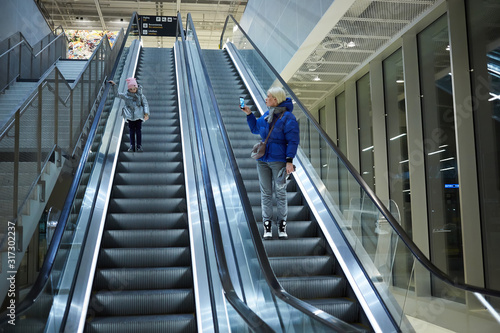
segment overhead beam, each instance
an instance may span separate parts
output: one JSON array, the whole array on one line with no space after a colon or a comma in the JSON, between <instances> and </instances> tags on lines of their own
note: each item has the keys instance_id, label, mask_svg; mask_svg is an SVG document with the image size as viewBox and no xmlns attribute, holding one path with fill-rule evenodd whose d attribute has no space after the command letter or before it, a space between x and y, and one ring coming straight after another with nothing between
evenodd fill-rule
<instances>
[{"instance_id":1,"label":"overhead beam","mask_svg":"<svg viewBox=\"0 0 500 333\"><path fill-rule=\"evenodd\" d=\"M104 31L108 29L106 29L106 24L105 24L103 16L101 10L99 2L99 0L94 0L95 4L99 17L102 26L102 30Z\"/></svg>"},{"instance_id":2,"label":"overhead beam","mask_svg":"<svg viewBox=\"0 0 500 333\"><path fill-rule=\"evenodd\" d=\"M330 6L306 38L292 57L281 73L282 78L286 81L290 80L296 71L299 69L309 56L329 33L332 29L340 20L356 0L346 0L342 1L333 1Z\"/></svg>"}]
</instances>

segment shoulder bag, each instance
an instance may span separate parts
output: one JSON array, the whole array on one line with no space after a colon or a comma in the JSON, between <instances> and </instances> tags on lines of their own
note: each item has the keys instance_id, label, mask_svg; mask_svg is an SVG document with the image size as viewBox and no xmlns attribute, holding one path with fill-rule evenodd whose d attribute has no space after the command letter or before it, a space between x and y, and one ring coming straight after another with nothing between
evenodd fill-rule
<instances>
[{"instance_id":1,"label":"shoulder bag","mask_svg":"<svg viewBox=\"0 0 500 333\"><path fill-rule=\"evenodd\" d=\"M251 158L255 159L259 159L260 158L265 154L266 146L267 142L274 127L277 121L272 125L272 126L265 140L266 141L256 143L253 147L251 153ZM284 110L279 119L281 119L285 112Z\"/></svg>"}]
</instances>

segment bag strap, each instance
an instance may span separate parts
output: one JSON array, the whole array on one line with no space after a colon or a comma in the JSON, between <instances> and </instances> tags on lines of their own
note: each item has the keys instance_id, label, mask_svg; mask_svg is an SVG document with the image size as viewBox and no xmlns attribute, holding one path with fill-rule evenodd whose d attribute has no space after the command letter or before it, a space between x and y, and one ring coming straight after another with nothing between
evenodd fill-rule
<instances>
[{"instance_id":1,"label":"bag strap","mask_svg":"<svg viewBox=\"0 0 500 333\"><path fill-rule=\"evenodd\" d=\"M271 127L267 136L264 142L264 144L267 144L268 138L269 140L270 135L273 130L276 123L279 119L281 119L286 111L283 111L281 115L278 120L275 121Z\"/></svg>"}]
</instances>

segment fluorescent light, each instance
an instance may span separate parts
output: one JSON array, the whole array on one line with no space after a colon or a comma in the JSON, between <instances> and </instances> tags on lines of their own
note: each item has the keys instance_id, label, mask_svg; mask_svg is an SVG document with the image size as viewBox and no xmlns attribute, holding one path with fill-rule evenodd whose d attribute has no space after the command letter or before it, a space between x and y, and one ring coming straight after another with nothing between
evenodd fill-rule
<instances>
[{"instance_id":1,"label":"fluorescent light","mask_svg":"<svg viewBox=\"0 0 500 333\"><path fill-rule=\"evenodd\" d=\"M495 94L494 94L490 92L489 94L494 97L491 98L487 100L490 101L492 101L498 99L500 100L500 93L499 95Z\"/></svg>"},{"instance_id":2,"label":"fluorescent light","mask_svg":"<svg viewBox=\"0 0 500 333\"><path fill-rule=\"evenodd\" d=\"M404 80L396 80L396 83L401 84L405 83L404 82Z\"/></svg>"},{"instance_id":3,"label":"fluorescent light","mask_svg":"<svg viewBox=\"0 0 500 333\"><path fill-rule=\"evenodd\" d=\"M408 158L407 160L400 161L399 164L401 164L409 162Z\"/></svg>"},{"instance_id":4,"label":"fluorescent light","mask_svg":"<svg viewBox=\"0 0 500 333\"><path fill-rule=\"evenodd\" d=\"M500 322L500 316L498 313L492 306L484 297L484 296L476 292L472 293L478 298L481 303L485 306L490 313L496 320L499 324Z\"/></svg>"},{"instance_id":5,"label":"fluorescent light","mask_svg":"<svg viewBox=\"0 0 500 333\"><path fill-rule=\"evenodd\" d=\"M389 139L392 141L401 137L406 136L406 133L402 133L402 134L396 136L392 138Z\"/></svg>"},{"instance_id":6,"label":"fluorescent light","mask_svg":"<svg viewBox=\"0 0 500 333\"><path fill-rule=\"evenodd\" d=\"M446 145L442 145L437 148L444 148L448 146L447 143Z\"/></svg>"},{"instance_id":7,"label":"fluorescent light","mask_svg":"<svg viewBox=\"0 0 500 333\"><path fill-rule=\"evenodd\" d=\"M448 168L440 169L440 171L444 171L453 170L456 168L454 167L450 167Z\"/></svg>"},{"instance_id":8,"label":"fluorescent light","mask_svg":"<svg viewBox=\"0 0 500 333\"><path fill-rule=\"evenodd\" d=\"M369 172L365 172L367 171L363 172L364 175L369 174Z\"/></svg>"},{"instance_id":9,"label":"fluorescent light","mask_svg":"<svg viewBox=\"0 0 500 333\"><path fill-rule=\"evenodd\" d=\"M352 41L351 41L345 45L349 48L355 47L357 45Z\"/></svg>"},{"instance_id":10,"label":"fluorescent light","mask_svg":"<svg viewBox=\"0 0 500 333\"><path fill-rule=\"evenodd\" d=\"M317 74L315 78L313 78L313 81L321 81L321 77L320 79L318 75Z\"/></svg>"},{"instance_id":11,"label":"fluorescent light","mask_svg":"<svg viewBox=\"0 0 500 333\"><path fill-rule=\"evenodd\" d=\"M450 51L451 49L450 45L447 45L446 50L446 51Z\"/></svg>"},{"instance_id":12,"label":"fluorescent light","mask_svg":"<svg viewBox=\"0 0 500 333\"><path fill-rule=\"evenodd\" d=\"M498 75L500 75L500 72L492 68L492 66L488 65L488 71L492 72Z\"/></svg>"},{"instance_id":13,"label":"fluorescent light","mask_svg":"<svg viewBox=\"0 0 500 333\"><path fill-rule=\"evenodd\" d=\"M454 160L455 158L454 157L450 157L450 158L441 159L440 162L446 162L444 161Z\"/></svg>"},{"instance_id":14,"label":"fluorescent light","mask_svg":"<svg viewBox=\"0 0 500 333\"><path fill-rule=\"evenodd\" d=\"M410 189L408 189L406 190L401 191L404 193L406 192L409 193L410 191Z\"/></svg>"},{"instance_id":15,"label":"fluorescent light","mask_svg":"<svg viewBox=\"0 0 500 333\"><path fill-rule=\"evenodd\" d=\"M371 147L368 147L362 150L364 152L370 150L374 148L374 146L369 146Z\"/></svg>"},{"instance_id":16,"label":"fluorescent light","mask_svg":"<svg viewBox=\"0 0 500 333\"><path fill-rule=\"evenodd\" d=\"M435 151L427 154L430 155L428 156L436 154L447 151L444 149L441 150Z\"/></svg>"}]
</instances>

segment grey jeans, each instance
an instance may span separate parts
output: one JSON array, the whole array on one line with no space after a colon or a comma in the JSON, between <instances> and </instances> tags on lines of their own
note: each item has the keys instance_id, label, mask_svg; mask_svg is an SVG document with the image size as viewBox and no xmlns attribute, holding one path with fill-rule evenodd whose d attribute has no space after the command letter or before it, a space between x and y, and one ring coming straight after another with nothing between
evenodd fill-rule
<instances>
[{"instance_id":1,"label":"grey jeans","mask_svg":"<svg viewBox=\"0 0 500 333\"><path fill-rule=\"evenodd\" d=\"M277 175L282 168L286 166L286 162L267 162L257 161L257 168L261 193L262 221L268 220L272 221L273 215L273 202L272 198L273 190L273 182L274 184L274 189L277 205L277 221L286 221L287 217L288 209L286 193L286 182L281 184L276 184Z\"/></svg>"}]
</instances>

